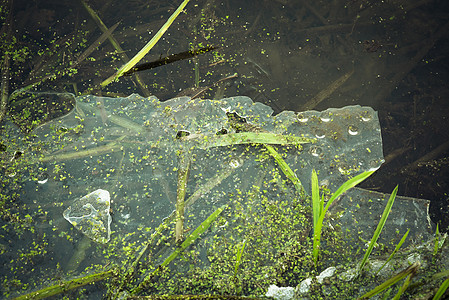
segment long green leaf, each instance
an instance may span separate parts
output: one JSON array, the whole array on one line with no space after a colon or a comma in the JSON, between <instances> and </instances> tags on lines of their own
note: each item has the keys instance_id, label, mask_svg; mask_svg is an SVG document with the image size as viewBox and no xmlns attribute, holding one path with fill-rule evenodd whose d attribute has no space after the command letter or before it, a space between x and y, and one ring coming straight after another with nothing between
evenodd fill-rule
<instances>
[{"instance_id":1,"label":"long green leaf","mask_svg":"<svg viewBox=\"0 0 449 300\"><path fill-rule=\"evenodd\" d=\"M333 195L332 195L324 209L320 210L320 215L314 232L313 241L313 258L315 263L317 262L318 258L319 249L321 236L321 232L325 216L330 206L333 202L335 200L341 195L345 192L363 181L376 171L374 170L370 171L366 171L350 179L341 185Z\"/></svg>"},{"instance_id":2,"label":"long green leaf","mask_svg":"<svg viewBox=\"0 0 449 300\"><path fill-rule=\"evenodd\" d=\"M431 277L432 282L434 280L438 280L444 277L449 276L449 269L446 270L435 274Z\"/></svg>"},{"instance_id":3,"label":"long green leaf","mask_svg":"<svg viewBox=\"0 0 449 300\"><path fill-rule=\"evenodd\" d=\"M410 229L408 229L406 233L403 236L400 241L396 246L394 250L385 263L377 270L376 274L378 274L384 267L393 257L394 255L400 248L405 241L409 233Z\"/></svg>"},{"instance_id":4,"label":"long green leaf","mask_svg":"<svg viewBox=\"0 0 449 300\"><path fill-rule=\"evenodd\" d=\"M203 233L208 230L211 225L222 212L226 206L224 205L216 210L204 221L193 231L175 251L157 268L152 272L140 283L138 287L131 292L131 294L138 294L144 289L148 282L152 279L154 275L158 273L161 268L166 266L178 256L182 252L189 246Z\"/></svg>"},{"instance_id":5,"label":"long green leaf","mask_svg":"<svg viewBox=\"0 0 449 300\"><path fill-rule=\"evenodd\" d=\"M399 300L402 295L405 291L409 285L414 275L414 273L410 273L412 274L408 275L400 289L398 291L394 298L391 300Z\"/></svg>"},{"instance_id":6,"label":"long green leaf","mask_svg":"<svg viewBox=\"0 0 449 300\"><path fill-rule=\"evenodd\" d=\"M295 174L277 151L271 145L265 144L264 145L265 147L268 151L273 157L276 161L283 172L286 176L286 177L290 179L294 185L295 188L300 195L301 196L305 195L305 191L303 186L302 184Z\"/></svg>"},{"instance_id":7,"label":"long green leaf","mask_svg":"<svg viewBox=\"0 0 449 300\"><path fill-rule=\"evenodd\" d=\"M438 300L443 296L445 292L449 287L449 278L442 283L438 290L436 294L434 295L433 300Z\"/></svg>"},{"instance_id":8,"label":"long green leaf","mask_svg":"<svg viewBox=\"0 0 449 300\"><path fill-rule=\"evenodd\" d=\"M440 235L439 230L439 224L437 223L436 227L435 238L435 242L433 256L436 256L437 252L438 254L439 246L439 239Z\"/></svg>"},{"instance_id":9,"label":"long green leaf","mask_svg":"<svg viewBox=\"0 0 449 300\"><path fill-rule=\"evenodd\" d=\"M378 238L385 224L387 219L390 212L396 196L398 188L398 186L397 185L391 194L388 201L381 218L377 227L371 240L368 248L360 265L359 270L359 274L363 269L364 265L365 265L368 258L371 253Z\"/></svg>"},{"instance_id":10,"label":"long green leaf","mask_svg":"<svg viewBox=\"0 0 449 300\"><path fill-rule=\"evenodd\" d=\"M311 182L312 184L311 189L312 187L312 203L313 223L313 229L316 233L317 225L320 215L320 210L321 204L319 192L319 187L317 174L315 170L313 168L312 173Z\"/></svg>"},{"instance_id":11,"label":"long green leaf","mask_svg":"<svg viewBox=\"0 0 449 300\"><path fill-rule=\"evenodd\" d=\"M376 287L359 298L360 299L367 299L379 293L389 287L393 285L407 276L411 274L415 274L419 268L420 264L419 262L415 262L415 263L408 267L408 268L387 280L383 283Z\"/></svg>"},{"instance_id":12,"label":"long green leaf","mask_svg":"<svg viewBox=\"0 0 449 300\"><path fill-rule=\"evenodd\" d=\"M90 284L111 277L115 274L116 270L110 270L102 272L93 274L63 282L59 282L54 285L14 298L14 300L33 299L42 299L46 298L66 292L76 288Z\"/></svg>"},{"instance_id":13,"label":"long green leaf","mask_svg":"<svg viewBox=\"0 0 449 300\"><path fill-rule=\"evenodd\" d=\"M243 254L246 243L246 241L245 239L242 243L242 245L238 248L237 252L235 265L234 268L234 277L236 277L238 272L239 267L241 262L242 254Z\"/></svg>"},{"instance_id":14,"label":"long green leaf","mask_svg":"<svg viewBox=\"0 0 449 300\"><path fill-rule=\"evenodd\" d=\"M168 29L177 17L185 7L188 4L189 0L184 0L178 8L160 29L146 45L128 62L124 65L113 75L101 83L101 87L104 87L113 81L121 76L135 66L154 46Z\"/></svg>"},{"instance_id":15,"label":"long green leaf","mask_svg":"<svg viewBox=\"0 0 449 300\"><path fill-rule=\"evenodd\" d=\"M181 141L192 141L195 145L197 147L201 149L206 149L212 147L226 146L240 144L266 144L289 145L298 145L317 142L315 139L297 136L276 134L267 132L240 132L238 133L230 133L223 135L215 135L193 134L180 138ZM268 147L267 149L272 153L273 148Z\"/></svg>"},{"instance_id":16,"label":"long green leaf","mask_svg":"<svg viewBox=\"0 0 449 300\"><path fill-rule=\"evenodd\" d=\"M215 220L221 213L224 210L225 206L222 206L212 213L206 220L202 222L202 224L198 226L192 234L191 233L187 239L182 243L180 247L175 250L161 265L162 267L166 266L173 260L183 251L189 246L203 233L208 230L208 229Z\"/></svg>"}]
</instances>

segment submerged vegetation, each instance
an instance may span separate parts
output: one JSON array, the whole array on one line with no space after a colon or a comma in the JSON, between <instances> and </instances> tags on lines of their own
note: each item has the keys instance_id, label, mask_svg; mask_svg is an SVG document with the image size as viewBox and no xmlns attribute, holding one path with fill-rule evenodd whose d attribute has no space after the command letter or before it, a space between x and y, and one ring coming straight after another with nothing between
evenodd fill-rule
<instances>
[{"instance_id":1,"label":"submerged vegetation","mask_svg":"<svg viewBox=\"0 0 449 300\"><path fill-rule=\"evenodd\" d=\"M246 193L237 192L229 197L229 203L214 212L178 246L171 247L171 254L158 258L155 254L160 246L172 239L165 235L171 220L162 223L142 244L125 242L128 238L115 237L109 244L105 257L109 265L106 271L100 271L104 266L98 266L79 278L56 284L23 296L17 299L39 299L60 293L101 280L107 279L108 296L115 299L120 293L124 297L143 293L147 294L182 295L263 295L269 285L274 283L280 286L298 286L307 279L317 275L331 261L341 275L352 268L357 273L363 265L354 264L354 257L360 257L349 248L340 247L345 239L343 233L337 228L326 227L322 234L326 245L322 250L321 259L314 264L312 226L311 199L273 199L258 186L254 186ZM359 279L344 280L340 277L331 276L332 281L323 284L314 281L309 288L311 293L306 296L311 299L331 298L360 296L365 299L387 289L399 294L406 292L406 288L398 290L395 286L401 279L414 277L421 273L419 260L408 268L401 270L405 258L398 258L390 267L396 266L399 270L398 274L386 280L381 276L370 275L364 271ZM438 270L435 265L428 265L421 276L428 276ZM432 245L420 251L421 255L430 256L434 249ZM371 286L376 282L380 284L361 296L360 292L364 287ZM377 240L377 232L373 237L371 244ZM371 249L368 249L363 262L369 255ZM387 205L385 213L392 208ZM409 253L399 255L411 257ZM417 253L412 248L410 253ZM443 282L441 289L445 287Z\"/></svg>"},{"instance_id":2,"label":"submerged vegetation","mask_svg":"<svg viewBox=\"0 0 449 300\"><path fill-rule=\"evenodd\" d=\"M311 173L311 197L285 158L292 153L301 157L301 145L315 143L315 139L243 129L210 138L201 135L196 150L203 151L190 155L190 148L177 151L177 158L188 162L174 165L156 145L126 144L126 137L143 133L130 122L123 125L129 131L109 141L93 130L91 139L102 144L93 151L84 144L71 145L70 141L86 130L83 115L87 107L75 107L74 97L23 97L25 91L44 90L69 91L75 94L102 92L121 96L114 89L124 83L115 81L135 65L145 54L139 55L130 66L126 64L104 82L104 75L113 72L110 64L128 56L114 37L117 24L108 29L95 10L82 1L84 7L95 21L87 22L79 31L55 38L47 45L38 45L33 49L19 42L13 34L12 11L2 5L1 17L5 24L2 33L2 96L0 122L7 113L23 132L5 126L1 136L2 185L0 195L1 238L0 251L5 268L2 275L1 292L3 297L17 296L21 299L39 299L63 293L68 297L88 298L92 293L112 299L146 295L198 295L215 299L221 296L244 296L261 297L271 285L296 287L298 298L303 287L307 290L303 296L312 299L351 297L367 298L383 291L384 296L426 294L441 297L449 285L443 259L447 249L445 237L437 232L433 244L412 243L409 249L399 249L407 237L408 231L400 241L378 242L385 220L392 208L397 188L393 192L363 258L364 241L352 241L339 222L339 213L333 212L331 206L350 189L375 172L369 171L349 179L332 195L325 185L320 188L317 173ZM49 199L41 204L32 197L49 187L41 185L49 181L58 189L56 193L67 198L87 188L76 179L89 177L70 169L68 161L74 159L81 164L91 163L89 176L105 176L118 202L113 207L116 230L107 245L95 244L62 219L61 212L67 203L61 199ZM182 19L196 36L191 39L192 49L206 47L216 26L227 21L215 15L213 2L206 2L197 18ZM155 204L150 195L157 193L162 197L176 198L179 210L163 220L164 215L143 215L152 222L144 224L142 219L132 220L128 202L137 201L136 209ZM140 172L151 171L162 188L159 192L148 182L144 191L120 194L120 188L134 183L126 178L125 158ZM75 108L80 123L70 128L55 128L55 134L46 142L34 136L34 130L49 120L65 114ZM141 93L148 97L154 91L163 92L171 87L162 80L149 86L134 73L133 80ZM258 162L258 174L251 174L243 184L234 186L236 179L232 174L240 171L246 160ZM160 38L187 5L187 0L177 8L169 8L174 13L155 35ZM216 170L197 170L194 165L204 158L199 153L206 158L218 156ZM350 71L322 92L319 103L340 87L354 72ZM190 85L200 87L199 72L203 70L196 57L192 60ZM221 99L227 84L218 77L205 72L204 77L218 83L214 96ZM210 67L233 59L216 50L206 64ZM146 163L152 167L139 170L139 163L147 161L150 151L160 151L161 161ZM86 62L99 69L92 76L92 82L76 80L87 69ZM101 62L92 54L109 42L115 48L106 50ZM21 80L28 69L23 67L33 54L37 53L27 80ZM197 180L195 188L188 185L189 169L196 178L210 178ZM337 270L322 281L316 277L333 267ZM233 184L233 189L218 191L212 188L221 184ZM217 147L226 148L224 158L209 149ZM218 196L213 193L225 193L226 203L213 202ZM104 162L112 156L120 163L111 166ZM146 52L157 44L153 38L144 48ZM96 23L103 32L93 39ZM178 176L175 186L164 178ZM253 63L260 74L265 74L264 67ZM107 116L103 107L92 113ZM193 136L179 137L179 141L191 141ZM382 262L380 267L370 263L370 259ZM205 195L209 198L205 203L197 200ZM72 147L73 152L62 152L64 147ZM110 83L116 87L100 90ZM157 166L165 160L168 168ZM42 12L51 21L51 12ZM168 106L164 113L175 114ZM86 38L94 40L89 48ZM184 213L184 205L193 207ZM9 76L17 80L8 83ZM227 74L235 74L232 67Z\"/></svg>"}]
</instances>

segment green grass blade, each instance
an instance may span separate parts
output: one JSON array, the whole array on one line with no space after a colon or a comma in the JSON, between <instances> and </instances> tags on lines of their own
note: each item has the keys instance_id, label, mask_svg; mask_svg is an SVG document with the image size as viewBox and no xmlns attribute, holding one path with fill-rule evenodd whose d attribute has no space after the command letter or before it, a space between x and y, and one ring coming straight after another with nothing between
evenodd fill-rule
<instances>
[{"instance_id":1,"label":"green grass blade","mask_svg":"<svg viewBox=\"0 0 449 300\"><path fill-rule=\"evenodd\" d=\"M442 283L438 290L436 294L434 295L433 300L439 300L444 294L449 287L449 278Z\"/></svg>"},{"instance_id":2,"label":"green grass blade","mask_svg":"<svg viewBox=\"0 0 449 300\"><path fill-rule=\"evenodd\" d=\"M438 280L444 277L449 276L449 269L446 270L435 274L431 277L432 282L434 280Z\"/></svg>"},{"instance_id":3,"label":"green grass blade","mask_svg":"<svg viewBox=\"0 0 449 300\"><path fill-rule=\"evenodd\" d=\"M213 135L193 134L180 138L181 141L192 141L197 148L204 149L215 147L226 146L240 144L265 144L288 145L298 145L317 142L315 139L290 135L284 135L265 132L240 132L238 133L230 133L223 135Z\"/></svg>"},{"instance_id":4,"label":"green grass blade","mask_svg":"<svg viewBox=\"0 0 449 300\"><path fill-rule=\"evenodd\" d=\"M215 211L192 232L181 245L181 246L174 251L161 265L162 267L166 266L173 260L183 251L189 246L203 233L208 230L208 229L215 220L221 213L224 210L225 206L222 206Z\"/></svg>"},{"instance_id":5,"label":"green grass blade","mask_svg":"<svg viewBox=\"0 0 449 300\"><path fill-rule=\"evenodd\" d=\"M350 179L341 185L337 190L331 197L327 203L326 207L324 208L323 215L325 214L335 199L336 199L342 194L348 190L362 182L375 172L375 170L371 170L373 171L366 171Z\"/></svg>"},{"instance_id":6,"label":"green grass blade","mask_svg":"<svg viewBox=\"0 0 449 300\"><path fill-rule=\"evenodd\" d=\"M240 248L238 248L238 252L237 252L235 265L234 272L234 279L237 275L238 271L241 261L242 255L243 254L246 243L246 240L244 240Z\"/></svg>"},{"instance_id":7,"label":"green grass blade","mask_svg":"<svg viewBox=\"0 0 449 300\"><path fill-rule=\"evenodd\" d=\"M410 273L412 274L408 275L400 289L399 289L397 293L393 299L394 300L399 300L402 295L405 291L409 285L414 275L414 273Z\"/></svg>"},{"instance_id":8,"label":"green grass blade","mask_svg":"<svg viewBox=\"0 0 449 300\"><path fill-rule=\"evenodd\" d=\"M63 293L67 292L73 289L88 285L89 284L112 277L116 272L116 270L109 270L104 272L87 275L80 278L76 278L68 281L55 283L55 285L49 286L45 288L14 298L15 300L34 299L42 299L57 295Z\"/></svg>"},{"instance_id":9,"label":"green grass blade","mask_svg":"<svg viewBox=\"0 0 449 300\"><path fill-rule=\"evenodd\" d=\"M301 197L305 196L305 191L303 186L302 184L295 174L288 165L272 146L267 144L264 144L264 145L268 151L273 157L276 161L283 172L286 176L286 177L290 179L294 185L295 188Z\"/></svg>"},{"instance_id":10,"label":"green grass blade","mask_svg":"<svg viewBox=\"0 0 449 300\"><path fill-rule=\"evenodd\" d=\"M388 262L393 258L395 254L400 248L405 241L409 233L410 229L408 229L406 233L403 236L400 241L396 246L394 250L390 256L385 263L381 266L376 273L377 274L381 271Z\"/></svg>"},{"instance_id":11,"label":"green grass blade","mask_svg":"<svg viewBox=\"0 0 449 300\"><path fill-rule=\"evenodd\" d=\"M154 46L168 29L184 8L188 4L189 0L184 0L175 12L171 16L166 22L153 37L131 60L124 65L113 75L101 83L101 87L104 87L110 83L114 80L118 78L128 71L138 63Z\"/></svg>"},{"instance_id":12,"label":"green grass blade","mask_svg":"<svg viewBox=\"0 0 449 300\"><path fill-rule=\"evenodd\" d=\"M420 264L419 262L416 262L403 271L392 277L383 283L376 287L359 298L360 299L367 299L379 293L384 290L393 285L407 276L411 274L415 274L419 268Z\"/></svg>"},{"instance_id":13,"label":"green grass blade","mask_svg":"<svg viewBox=\"0 0 449 300\"><path fill-rule=\"evenodd\" d=\"M439 224L437 223L435 235L435 242L433 256L436 256L437 252L438 254L439 246L439 235L440 237L439 228Z\"/></svg>"},{"instance_id":14,"label":"green grass blade","mask_svg":"<svg viewBox=\"0 0 449 300\"><path fill-rule=\"evenodd\" d=\"M377 227L371 240L368 248L360 265L359 270L359 274L362 270L366 263L368 258L371 253L378 238L385 224L387 219L390 212L396 196L398 188L398 186L397 185L391 194L388 201L381 218Z\"/></svg>"},{"instance_id":15,"label":"green grass blade","mask_svg":"<svg viewBox=\"0 0 449 300\"><path fill-rule=\"evenodd\" d=\"M158 273L161 268L166 266L177 257L188 247L203 233L208 230L211 225L217 218L219 216L226 206L224 205L216 210L204 221L197 227L171 255L157 268L147 276L145 278L139 285L138 287L131 292L131 294L137 294L144 290L146 286L153 277L154 275Z\"/></svg>"},{"instance_id":16,"label":"green grass blade","mask_svg":"<svg viewBox=\"0 0 449 300\"><path fill-rule=\"evenodd\" d=\"M320 215L314 232L313 241L313 257L315 264L317 263L320 243L321 236L321 232L325 215L326 215L327 211L334 200L338 198L342 194L351 188L355 186L363 181L376 171L374 170L372 171L367 171L360 174L350 179L341 185L337 190L331 197L327 203L326 207L323 209L320 208Z\"/></svg>"},{"instance_id":17,"label":"green grass blade","mask_svg":"<svg viewBox=\"0 0 449 300\"><path fill-rule=\"evenodd\" d=\"M312 173L311 181L312 185L312 202L313 222L313 229L316 233L317 225L321 211L321 204L319 192L319 187L318 178L315 170L313 168Z\"/></svg>"}]
</instances>

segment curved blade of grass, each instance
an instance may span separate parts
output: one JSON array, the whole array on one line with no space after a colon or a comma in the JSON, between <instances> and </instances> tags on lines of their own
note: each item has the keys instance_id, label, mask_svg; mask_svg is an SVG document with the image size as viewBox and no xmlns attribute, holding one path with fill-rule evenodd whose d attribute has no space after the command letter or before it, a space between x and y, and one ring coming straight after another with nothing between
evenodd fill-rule
<instances>
[{"instance_id":1,"label":"curved blade of grass","mask_svg":"<svg viewBox=\"0 0 449 300\"><path fill-rule=\"evenodd\" d=\"M76 278L68 281L63 282L59 282L51 286L14 298L15 300L30 299L42 299L46 298L66 292L73 289L93 283L113 276L117 271L112 269L107 271L102 272L88 275L80 278Z\"/></svg>"},{"instance_id":2,"label":"curved blade of grass","mask_svg":"<svg viewBox=\"0 0 449 300\"><path fill-rule=\"evenodd\" d=\"M320 210L321 203L319 193L319 187L317 174L315 170L313 168L312 173L311 181L312 185L312 202L313 222L313 228L314 232L316 232L317 222L318 222L321 211Z\"/></svg>"},{"instance_id":3,"label":"curved blade of grass","mask_svg":"<svg viewBox=\"0 0 449 300\"><path fill-rule=\"evenodd\" d=\"M216 210L200 225L192 232L181 245L181 246L174 251L161 265L162 267L166 266L173 260L184 250L194 242L200 235L206 231L220 214L224 210L225 206L222 206Z\"/></svg>"},{"instance_id":4,"label":"curved blade of grass","mask_svg":"<svg viewBox=\"0 0 449 300\"><path fill-rule=\"evenodd\" d=\"M362 182L375 172L375 170L370 170L372 171L366 171L350 179L341 185L328 201L321 215L325 215L327 211L335 199L336 199L345 192L350 189Z\"/></svg>"},{"instance_id":5,"label":"curved blade of grass","mask_svg":"<svg viewBox=\"0 0 449 300\"><path fill-rule=\"evenodd\" d=\"M201 149L206 149L212 147L228 146L238 144L266 144L289 145L297 145L316 142L316 140L309 138L290 135L284 135L265 132L241 132L237 133L230 133L222 135L211 135L193 134L180 138L181 141L191 141L195 143L195 146ZM275 150L271 147L274 152Z\"/></svg>"},{"instance_id":6,"label":"curved blade of grass","mask_svg":"<svg viewBox=\"0 0 449 300\"><path fill-rule=\"evenodd\" d=\"M437 223L436 227L435 238L435 242L433 256L436 256L437 252L438 254L439 246L439 239L440 235L439 230L439 224Z\"/></svg>"},{"instance_id":7,"label":"curved blade of grass","mask_svg":"<svg viewBox=\"0 0 449 300\"><path fill-rule=\"evenodd\" d=\"M438 280L444 277L449 276L449 269L446 270L438 273L437 273L433 275L432 274L431 280Z\"/></svg>"},{"instance_id":8,"label":"curved blade of grass","mask_svg":"<svg viewBox=\"0 0 449 300\"><path fill-rule=\"evenodd\" d=\"M390 212L396 196L398 188L398 186L397 185L391 194L388 201L381 218L372 238L370 242L369 246L359 267L359 274L363 269L364 265L365 265L368 258L371 253L378 238L385 224L387 219Z\"/></svg>"},{"instance_id":9,"label":"curved blade of grass","mask_svg":"<svg viewBox=\"0 0 449 300\"><path fill-rule=\"evenodd\" d=\"M345 192L363 181L376 171L371 169L371 171L367 171L360 174L350 179L341 185L328 201L326 206L321 210L319 218L316 224L316 231L314 231L313 242L313 254L314 262L316 263L318 259L319 248L320 244L321 232L325 215L329 208L332 203L341 195Z\"/></svg>"},{"instance_id":10,"label":"curved blade of grass","mask_svg":"<svg viewBox=\"0 0 449 300\"><path fill-rule=\"evenodd\" d=\"M234 268L234 279L237 275L238 271L241 261L242 255L243 254L246 243L246 241L245 239L242 243L241 247L239 247L237 252L235 265Z\"/></svg>"},{"instance_id":11,"label":"curved blade of grass","mask_svg":"<svg viewBox=\"0 0 449 300\"><path fill-rule=\"evenodd\" d=\"M376 287L359 298L360 299L367 299L379 293L389 287L393 285L407 276L411 274L416 274L417 271L420 265L420 262L415 262L410 266L396 275L392 277L383 283Z\"/></svg>"},{"instance_id":12,"label":"curved blade of grass","mask_svg":"<svg viewBox=\"0 0 449 300\"><path fill-rule=\"evenodd\" d=\"M432 300L439 300L444 294L449 287L449 278L442 283L437 292L434 296Z\"/></svg>"},{"instance_id":13,"label":"curved blade of grass","mask_svg":"<svg viewBox=\"0 0 449 300\"><path fill-rule=\"evenodd\" d=\"M286 176L286 177L290 179L294 185L295 188L302 198L305 194L305 191L303 186L299 179L298 179L296 175L275 149L271 145L265 144L264 145L268 151L273 157L276 161L283 172Z\"/></svg>"},{"instance_id":14,"label":"curved blade of grass","mask_svg":"<svg viewBox=\"0 0 449 300\"><path fill-rule=\"evenodd\" d=\"M139 285L138 287L131 292L131 294L138 294L144 289L148 282L152 279L154 275L158 273L160 269L166 266L178 256L183 251L189 246L203 233L208 230L211 225L222 212L226 206L224 205L216 210L204 221L194 230L175 251L157 268L147 276L145 278Z\"/></svg>"},{"instance_id":15,"label":"curved blade of grass","mask_svg":"<svg viewBox=\"0 0 449 300\"><path fill-rule=\"evenodd\" d=\"M121 76L135 66L154 46L168 29L171 25L187 4L188 4L189 0L184 0L175 12L171 16L155 35L136 55L128 62L124 65L113 75L101 83L101 87L104 87Z\"/></svg>"},{"instance_id":16,"label":"curved blade of grass","mask_svg":"<svg viewBox=\"0 0 449 300\"><path fill-rule=\"evenodd\" d=\"M396 245L395 249L385 263L380 267L376 273L376 275L381 271L388 262L392 259L394 255L400 248L405 241L407 237L410 230L409 228L406 233L403 236L398 244Z\"/></svg>"},{"instance_id":17,"label":"curved blade of grass","mask_svg":"<svg viewBox=\"0 0 449 300\"><path fill-rule=\"evenodd\" d=\"M415 274L416 273L410 273L412 274L408 275L400 289L398 291L394 298L391 300L399 300L402 295L405 291L409 285L411 281L411 280Z\"/></svg>"}]
</instances>

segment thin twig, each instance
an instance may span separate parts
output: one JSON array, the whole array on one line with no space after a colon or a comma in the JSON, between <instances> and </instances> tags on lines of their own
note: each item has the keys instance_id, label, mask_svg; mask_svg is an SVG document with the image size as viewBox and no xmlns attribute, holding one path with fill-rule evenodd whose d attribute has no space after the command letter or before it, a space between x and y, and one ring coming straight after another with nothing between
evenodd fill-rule
<instances>
[{"instance_id":1,"label":"thin twig","mask_svg":"<svg viewBox=\"0 0 449 300\"><path fill-rule=\"evenodd\" d=\"M327 98L344 83L351 77L354 71L353 69L336 80L327 87L321 91L314 97L303 105L302 104L301 111L304 111L309 110L314 108L320 103Z\"/></svg>"},{"instance_id":2,"label":"thin twig","mask_svg":"<svg viewBox=\"0 0 449 300\"><path fill-rule=\"evenodd\" d=\"M100 18L92 8L90 8L84 0L81 0L81 1L83 5L97 25L103 32L107 32L109 30L108 29L105 24L104 24ZM122 59L125 63L129 61L129 58L121 47L119 42L115 39L113 35L112 34L107 38L120 55ZM151 94L142 80L138 74L134 74L134 78L139 86L143 94L147 97L151 96Z\"/></svg>"},{"instance_id":3,"label":"thin twig","mask_svg":"<svg viewBox=\"0 0 449 300\"><path fill-rule=\"evenodd\" d=\"M422 163L431 161L438 157L449 149L449 141L447 141L428 153L423 156L417 160L409 164L403 168L401 169L401 173L408 173L418 168Z\"/></svg>"},{"instance_id":4,"label":"thin twig","mask_svg":"<svg viewBox=\"0 0 449 300\"><path fill-rule=\"evenodd\" d=\"M416 65L420 63L422 59L434 46L437 41L441 38L446 35L449 30L449 22L448 22L430 38L426 41L421 44L422 46L415 56L411 59L409 63L405 65L402 69L396 72L394 77L390 80L388 85L382 87L382 88L376 96L373 103L379 103L385 100L391 93L396 88L406 75L410 73L414 69Z\"/></svg>"},{"instance_id":5,"label":"thin twig","mask_svg":"<svg viewBox=\"0 0 449 300\"><path fill-rule=\"evenodd\" d=\"M120 22L118 22L106 31L96 40L80 55L76 61L73 66L75 66L82 62L85 59L98 47L107 39L108 39L114 30L116 29Z\"/></svg>"},{"instance_id":6,"label":"thin twig","mask_svg":"<svg viewBox=\"0 0 449 300\"><path fill-rule=\"evenodd\" d=\"M8 101L9 79L9 54L5 53L3 62L2 67L2 73L1 88L0 109L0 123L1 123L6 113L7 105Z\"/></svg>"}]
</instances>

